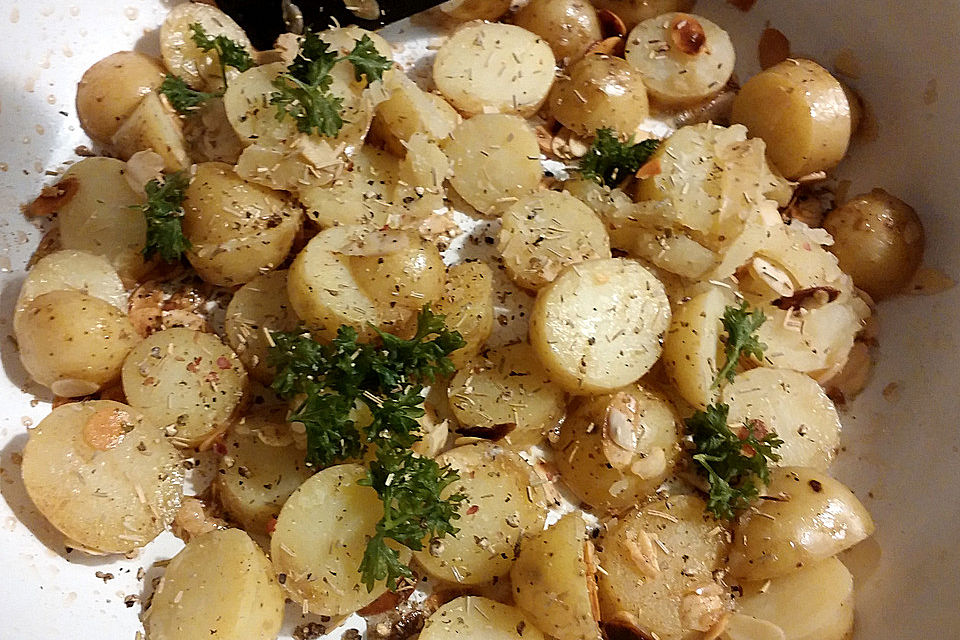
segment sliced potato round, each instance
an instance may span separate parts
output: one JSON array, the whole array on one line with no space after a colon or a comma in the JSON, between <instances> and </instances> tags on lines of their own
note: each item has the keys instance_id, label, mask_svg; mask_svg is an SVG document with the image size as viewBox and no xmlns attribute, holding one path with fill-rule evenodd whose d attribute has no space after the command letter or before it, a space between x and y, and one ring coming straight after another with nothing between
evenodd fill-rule
<instances>
[{"instance_id":1,"label":"sliced potato round","mask_svg":"<svg viewBox=\"0 0 960 640\"><path fill-rule=\"evenodd\" d=\"M109 303L76 290L57 290L37 296L18 313L15 323L15 333L23 366L34 380L47 387L57 395L65 397L75 397L91 394L118 377L125 359L141 339L127 316Z\"/></svg>"},{"instance_id":2,"label":"sliced potato round","mask_svg":"<svg viewBox=\"0 0 960 640\"><path fill-rule=\"evenodd\" d=\"M638 263L627 259L616 258L589 261L569 267L553 282L539 292L531 316L530 341L541 362L554 381L575 394L610 392L634 382L650 369L660 356L663 335L670 323L670 307L662 284L647 270Z\"/></svg>"},{"instance_id":3,"label":"sliced potato round","mask_svg":"<svg viewBox=\"0 0 960 640\"><path fill-rule=\"evenodd\" d=\"M453 166L453 176L449 182L461 197L480 212L490 214L497 213L520 198L537 190L542 176L539 146L534 132L522 118L510 115L484 114L468 119L458 126L443 147Z\"/></svg>"},{"instance_id":4,"label":"sliced potato round","mask_svg":"<svg viewBox=\"0 0 960 640\"><path fill-rule=\"evenodd\" d=\"M186 81L192 88L218 92L224 88L224 71L228 83L241 72L231 67L222 70L219 56L215 50L203 51L194 41L193 25L199 25L210 39L219 36L227 37L251 55L255 52L252 45L243 29L229 16L211 5L188 3L174 6L167 15L160 29L160 46L165 66L170 72Z\"/></svg>"},{"instance_id":5,"label":"sliced potato round","mask_svg":"<svg viewBox=\"0 0 960 640\"><path fill-rule=\"evenodd\" d=\"M75 290L106 302L123 312L127 309L129 296L116 270L106 258L84 251L66 249L51 253L39 260L30 270L21 287L16 306L17 314L37 297L49 292L63 290Z\"/></svg>"},{"instance_id":6,"label":"sliced potato round","mask_svg":"<svg viewBox=\"0 0 960 640\"><path fill-rule=\"evenodd\" d=\"M460 530L457 534L433 541L424 550L413 553L416 559L432 577L455 584L466 585L490 584L508 573L516 558L516 550L522 536L540 531L545 523L546 511L541 490L533 487L535 480L533 469L515 452L492 443L482 442L450 449L436 458L441 466L448 465L458 472L459 479L444 490L442 498L461 491L466 497L459 510L460 518L454 523Z\"/></svg>"},{"instance_id":7,"label":"sliced potato round","mask_svg":"<svg viewBox=\"0 0 960 640\"><path fill-rule=\"evenodd\" d=\"M669 12L688 11L694 4L693 0L592 0L598 10L607 10L617 15L624 22L627 29L631 29L640 22Z\"/></svg>"},{"instance_id":8,"label":"sliced potato round","mask_svg":"<svg viewBox=\"0 0 960 640\"><path fill-rule=\"evenodd\" d=\"M452 18L463 21L474 20L496 20L509 10L511 2L507 0L452 0L441 4L441 10Z\"/></svg>"},{"instance_id":9,"label":"sliced potato round","mask_svg":"<svg viewBox=\"0 0 960 640\"><path fill-rule=\"evenodd\" d=\"M330 184L309 186L298 189L297 196L306 209L307 215L322 227L326 228L338 225L362 225L375 229L386 226L393 202L393 188L398 179L399 165L395 156L365 144L352 159L349 169L345 170Z\"/></svg>"},{"instance_id":10,"label":"sliced potato round","mask_svg":"<svg viewBox=\"0 0 960 640\"><path fill-rule=\"evenodd\" d=\"M497 640L543 640L544 636L521 610L484 597L474 596L462 596L443 605L428 618L419 636L420 640L472 639Z\"/></svg>"},{"instance_id":11,"label":"sliced potato round","mask_svg":"<svg viewBox=\"0 0 960 640\"><path fill-rule=\"evenodd\" d=\"M247 375L235 353L214 335L184 328L172 328L154 333L135 348L124 363L122 371L123 388L128 401L166 429L175 444L182 446L194 446L225 429L243 399L247 382Z\"/></svg>"},{"instance_id":12,"label":"sliced potato round","mask_svg":"<svg viewBox=\"0 0 960 640\"><path fill-rule=\"evenodd\" d=\"M497 23L472 22L459 28L438 50L433 67L433 77L438 89L447 100L463 114L470 116L486 113L509 113L526 117L534 114L546 98L554 81L555 59L550 46L535 34L517 26Z\"/></svg>"},{"instance_id":13,"label":"sliced potato round","mask_svg":"<svg viewBox=\"0 0 960 640\"><path fill-rule=\"evenodd\" d=\"M550 45L558 61L575 60L586 51L587 47L601 39L601 27L596 10L592 4L584 0L532 0L514 14L513 23L540 36Z\"/></svg>"},{"instance_id":14,"label":"sliced potato round","mask_svg":"<svg viewBox=\"0 0 960 640\"><path fill-rule=\"evenodd\" d=\"M494 305L494 277L491 268L484 262L464 262L450 267L447 272L447 280L443 296L435 306L435 313L446 316L445 324L449 329L458 331L467 344L449 355L457 369L463 368L468 361L479 352L492 333L495 312Z\"/></svg>"},{"instance_id":15,"label":"sliced potato round","mask_svg":"<svg viewBox=\"0 0 960 640\"><path fill-rule=\"evenodd\" d=\"M287 595L302 605L304 611L331 616L349 614L371 603L388 589L381 581L370 591L362 584L359 568L368 539L375 534L376 524L383 515L383 506L374 488L357 484L368 475L360 464L344 464L324 469L302 484L285 503L278 518L271 542L271 556L275 572L279 575ZM400 550L400 562L408 562L410 551L404 548Z\"/></svg>"},{"instance_id":16,"label":"sliced potato round","mask_svg":"<svg viewBox=\"0 0 960 640\"><path fill-rule=\"evenodd\" d=\"M853 577L841 561L835 558L830 558L783 576L767 581L741 584L742 594L736 601L739 615L774 625L782 634L783 640L845 640L851 636L854 620L854 606ZM738 640L731 635L730 640ZM732 619L730 624L737 626Z\"/></svg>"},{"instance_id":17,"label":"sliced potato round","mask_svg":"<svg viewBox=\"0 0 960 640\"><path fill-rule=\"evenodd\" d=\"M326 29L317 33L321 40L331 45L331 49L337 52L342 56L349 54L360 40L365 36L371 40L377 53L382 56L392 61L394 57L392 46L386 39L377 32L364 29L355 25L345 25L347 26Z\"/></svg>"},{"instance_id":18,"label":"sliced potato round","mask_svg":"<svg viewBox=\"0 0 960 640\"><path fill-rule=\"evenodd\" d=\"M553 281L566 266L594 259L610 258L610 244L604 224L590 208L567 192L542 191L520 199L503 213L498 246L508 275L518 286L535 290Z\"/></svg>"},{"instance_id":19,"label":"sliced potato round","mask_svg":"<svg viewBox=\"0 0 960 640\"><path fill-rule=\"evenodd\" d=\"M625 388L617 393L585 399L568 415L561 426L555 463L565 483L585 503L597 509L619 511L637 504L645 497L653 493L672 471L679 458L681 427L675 411L664 398L637 385Z\"/></svg>"},{"instance_id":20,"label":"sliced potato round","mask_svg":"<svg viewBox=\"0 0 960 640\"><path fill-rule=\"evenodd\" d=\"M142 211L133 208L143 203L144 196L131 188L126 163L112 158L95 157L85 158L74 164L65 172L61 186L75 180L76 192L57 210L62 248L87 251L107 258L124 277L133 279L141 275L144 267L143 249L146 243L146 220Z\"/></svg>"},{"instance_id":21,"label":"sliced potato round","mask_svg":"<svg viewBox=\"0 0 960 640\"><path fill-rule=\"evenodd\" d=\"M440 142L447 139L461 121L461 115L440 96L424 91L400 70L390 70L384 74L384 87L389 94L388 98L376 106L376 113L370 133L383 142L386 148L395 155L402 157L406 155L405 143L409 141L414 134L423 133L431 142Z\"/></svg>"},{"instance_id":22,"label":"sliced potato round","mask_svg":"<svg viewBox=\"0 0 960 640\"><path fill-rule=\"evenodd\" d=\"M625 52L626 59L640 74L652 98L665 105L684 105L702 100L720 91L732 76L735 63L735 51L727 32L704 17L681 13L666 13L639 23L628 36Z\"/></svg>"},{"instance_id":23,"label":"sliced potato round","mask_svg":"<svg viewBox=\"0 0 960 640\"><path fill-rule=\"evenodd\" d=\"M550 96L549 107L550 114L566 127L581 136L592 137L598 129L609 128L626 138L634 134L649 114L646 87L639 73L623 59L604 55L588 54L568 68L565 73L555 84Z\"/></svg>"},{"instance_id":24,"label":"sliced potato round","mask_svg":"<svg viewBox=\"0 0 960 640\"><path fill-rule=\"evenodd\" d=\"M126 118L132 113L144 96L161 86L164 78L163 69L157 60L140 52L122 51L110 55L94 64L85 72L78 85L76 103L79 120L85 132L93 139L102 144L108 144Z\"/></svg>"},{"instance_id":25,"label":"sliced potato round","mask_svg":"<svg viewBox=\"0 0 960 640\"><path fill-rule=\"evenodd\" d=\"M579 511L564 516L550 528L522 542L519 556L511 574L515 602L538 626L551 636L573 640L598 640L602 637L598 626L599 612L596 599L595 566L593 543L587 537L584 522Z\"/></svg>"},{"instance_id":26,"label":"sliced potato round","mask_svg":"<svg viewBox=\"0 0 960 640\"><path fill-rule=\"evenodd\" d=\"M291 331L297 328L299 321L292 309L287 292L287 271L281 270L259 276L239 289L234 295L226 310L225 333L228 342L253 378L265 384L273 382L275 371L268 363L270 340L266 333Z\"/></svg>"},{"instance_id":27,"label":"sliced potato round","mask_svg":"<svg viewBox=\"0 0 960 640\"><path fill-rule=\"evenodd\" d=\"M237 528L209 532L191 540L170 562L154 594L145 618L145 627L150 640L207 640L214 638L225 640L275 640L283 622L284 602L282 592L271 574L269 562L255 542L245 533Z\"/></svg>"},{"instance_id":28,"label":"sliced potato round","mask_svg":"<svg viewBox=\"0 0 960 640\"><path fill-rule=\"evenodd\" d=\"M739 374L723 391L723 400L730 406L729 421L735 423L751 420L760 420L768 430L774 431L784 442L776 451L781 457L777 465L809 467L825 471L832 461L840 444L840 420L834 405L817 382L802 373L781 369L758 368Z\"/></svg>"},{"instance_id":29,"label":"sliced potato round","mask_svg":"<svg viewBox=\"0 0 960 640\"><path fill-rule=\"evenodd\" d=\"M765 140L770 159L787 178L798 178L810 173L835 167L846 153L852 132L851 109L842 85L825 69L813 61L801 59L789 59L759 73L744 84L734 100L731 117L733 121L746 125L751 135Z\"/></svg>"},{"instance_id":30,"label":"sliced potato round","mask_svg":"<svg viewBox=\"0 0 960 640\"><path fill-rule=\"evenodd\" d=\"M633 620L644 634L667 640L693 640L720 621L728 609L729 592L714 580L713 572L722 568L728 546L724 528L705 512L706 503L697 496L681 495L651 503L623 518L604 536L599 561L604 570L599 576L599 599L604 621L627 615Z\"/></svg>"},{"instance_id":31,"label":"sliced potato round","mask_svg":"<svg viewBox=\"0 0 960 640\"><path fill-rule=\"evenodd\" d=\"M145 95L138 105L118 129L111 139L110 144L113 151L123 160L128 160L139 151L152 150L162 158L164 171L173 172L186 169L191 163L181 122L175 112L165 104L157 93L152 92Z\"/></svg>"},{"instance_id":32,"label":"sliced potato round","mask_svg":"<svg viewBox=\"0 0 960 640\"><path fill-rule=\"evenodd\" d=\"M875 527L870 514L852 492L840 482L814 469L798 467L773 468L764 495L777 498L773 500L762 500L752 509L744 513L737 525L729 559L731 575L749 580L763 580L788 574L804 566L830 557L858 543L873 534Z\"/></svg>"},{"instance_id":33,"label":"sliced potato round","mask_svg":"<svg viewBox=\"0 0 960 640\"><path fill-rule=\"evenodd\" d=\"M704 408L716 398L717 392L713 385L719 369L721 325L720 321L727 306L732 303L732 296L717 286L676 305L670 326L665 336L663 358L668 375L683 398L695 407Z\"/></svg>"},{"instance_id":34,"label":"sliced potato round","mask_svg":"<svg viewBox=\"0 0 960 640\"><path fill-rule=\"evenodd\" d=\"M469 361L452 379L448 388L451 409L461 424L465 433L495 438L506 437L511 444L523 446L539 442L547 430L556 425L565 413L565 392L551 383L528 343L519 343L487 351Z\"/></svg>"},{"instance_id":35,"label":"sliced potato round","mask_svg":"<svg viewBox=\"0 0 960 640\"><path fill-rule=\"evenodd\" d=\"M23 453L22 474L26 490L41 513L67 537L70 545L97 553L125 553L145 545L171 523L180 504L183 478L180 454L165 440L161 428L132 407L112 401L89 401L66 404L56 408L31 431Z\"/></svg>"}]
</instances>

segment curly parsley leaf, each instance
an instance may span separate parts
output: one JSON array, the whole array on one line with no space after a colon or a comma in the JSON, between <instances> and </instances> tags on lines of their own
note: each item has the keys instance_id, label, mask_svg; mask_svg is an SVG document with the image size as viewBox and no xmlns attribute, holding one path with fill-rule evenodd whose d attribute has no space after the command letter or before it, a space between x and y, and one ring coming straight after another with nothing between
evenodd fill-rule
<instances>
[{"instance_id":1,"label":"curly parsley leaf","mask_svg":"<svg viewBox=\"0 0 960 640\"><path fill-rule=\"evenodd\" d=\"M697 449L692 458L699 464L700 475L705 475L709 485L707 509L718 518L731 519L759 496L760 484L769 481L769 462L780 461L780 455L774 451L784 443L775 433L766 433L765 427L758 421L746 421L735 433L728 424L729 406L721 403L707 406L706 411L699 411L684 421Z\"/></svg>"},{"instance_id":2,"label":"curly parsley leaf","mask_svg":"<svg viewBox=\"0 0 960 640\"><path fill-rule=\"evenodd\" d=\"M355 78L358 82L365 76L368 82L373 82L382 79L383 73L392 66L391 60L379 54L371 38L366 34L359 40L355 41L354 49L344 58L354 66Z\"/></svg>"},{"instance_id":3,"label":"curly parsley leaf","mask_svg":"<svg viewBox=\"0 0 960 640\"><path fill-rule=\"evenodd\" d=\"M173 108L179 113L184 115L194 112L205 102L221 94L211 93L194 90L180 77L168 74L160 87L160 92L165 95Z\"/></svg>"},{"instance_id":4,"label":"curly parsley leaf","mask_svg":"<svg viewBox=\"0 0 960 640\"><path fill-rule=\"evenodd\" d=\"M143 205L133 207L143 211L147 224L146 244L143 253L148 259L156 253L166 262L176 262L191 245L183 234L181 220L184 212L182 206L190 179L184 171L166 176L163 182L152 180L144 186L148 201Z\"/></svg>"},{"instance_id":5,"label":"curly parsley leaf","mask_svg":"<svg viewBox=\"0 0 960 640\"><path fill-rule=\"evenodd\" d=\"M741 355L753 356L762 361L766 345L760 342L755 334L767 318L761 309L755 309L750 312L748 303L744 300L739 307L726 306L721 322L727 336L723 340L725 344L725 353L726 361L713 382L712 388L716 388L724 380L733 381Z\"/></svg>"},{"instance_id":6,"label":"curly parsley leaf","mask_svg":"<svg viewBox=\"0 0 960 640\"><path fill-rule=\"evenodd\" d=\"M660 143L657 139L649 139L635 144L632 136L625 142L621 142L614 131L609 128L602 128L597 131L588 153L580 160L579 169L581 175L602 185L615 186L631 175L635 174L650 158L656 151Z\"/></svg>"},{"instance_id":7,"label":"curly parsley leaf","mask_svg":"<svg viewBox=\"0 0 960 640\"><path fill-rule=\"evenodd\" d=\"M278 90L271 95L271 103L278 107L276 118L281 120L288 115L294 118L299 132L310 134L315 131L318 135L331 137L336 136L344 124L341 114L343 98L324 91L315 86L303 82L289 74L282 74L273 80L273 86Z\"/></svg>"},{"instance_id":8,"label":"curly parsley leaf","mask_svg":"<svg viewBox=\"0 0 960 640\"><path fill-rule=\"evenodd\" d=\"M231 67L243 72L254 66L254 61L249 51L235 41L223 35L212 37L208 35L200 23L191 23L190 27L194 44L204 52L215 51L218 57L225 84L226 86L226 68Z\"/></svg>"}]
</instances>

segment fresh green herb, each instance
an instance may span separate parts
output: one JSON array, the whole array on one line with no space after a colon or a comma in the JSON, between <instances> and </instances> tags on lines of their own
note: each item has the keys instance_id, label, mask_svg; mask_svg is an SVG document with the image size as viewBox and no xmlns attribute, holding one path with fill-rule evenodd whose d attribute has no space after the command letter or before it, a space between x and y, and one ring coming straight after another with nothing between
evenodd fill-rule
<instances>
[{"instance_id":1,"label":"fresh green herb","mask_svg":"<svg viewBox=\"0 0 960 640\"><path fill-rule=\"evenodd\" d=\"M743 301L739 307L727 306L721 320L722 325L727 334L724 339L726 362L717 375L711 387L715 388L724 380L733 381L741 355L753 356L762 361L766 345L760 342L755 333L767 319L761 309L750 311L747 302Z\"/></svg>"},{"instance_id":2,"label":"fresh green herb","mask_svg":"<svg viewBox=\"0 0 960 640\"><path fill-rule=\"evenodd\" d=\"M197 91L193 89L180 77L168 74L161 85L160 90L167 98L173 108L179 113L188 114L196 110L209 99L219 96L221 94Z\"/></svg>"},{"instance_id":3,"label":"fresh green herb","mask_svg":"<svg viewBox=\"0 0 960 640\"><path fill-rule=\"evenodd\" d=\"M579 170L582 176L595 181L602 185L615 186L631 175L637 172L650 158L660 145L657 139L649 139L635 144L632 136L625 142L621 142L611 128L603 128L598 130L589 150L579 163Z\"/></svg>"},{"instance_id":4,"label":"fresh green herb","mask_svg":"<svg viewBox=\"0 0 960 640\"><path fill-rule=\"evenodd\" d=\"M227 86L226 68L231 67L243 72L254 66L253 58L244 47L228 37L221 35L210 37L200 23L191 23L192 41L204 52L213 50L217 53L223 80L223 87ZM160 91L166 96L172 106L179 113L185 115L197 110L204 103L210 99L223 96L225 92L204 92L193 89L180 77L168 74L160 87Z\"/></svg>"},{"instance_id":5,"label":"fresh green herb","mask_svg":"<svg viewBox=\"0 0 960 640\"><path fill-rule=\"evenodd\" d=\"M277 105L277 119L281 120L288 115L294 119L300 132L332 137L338 134L344 123L342 118L343 98L333 94L330 89L333 79L330 73L336 63L346 60L353 65L356 79L360 81L364 77L370 82L381 79L383 74L391 65L389 60L377 52L373 42L367 35L356 41L353 50L344 57L339 57L316 33L308 31L301 40L298 54L287 70L273 81L276 91L271 94L271 104Z\"/></svg>"},{"instance_id":6,"label":"fresh green herb","mask_svg":"<svg viewBox=\"0 0 960 640\"><path fill-rule=\"evenodd\" d=\"M146 218L147 225L146 244L142 254L149 259L156 252L166 262L176 262L191 245L183 234L181 220L184 212L182 206L185 196L185 191L190 181L188 175L181 171L167 176L163 182L152 180L145 185L147 200L146 204L132 207L142 210Z\"/></svg>"},{"instance_id":7,"label":"fresh green herb","mask_svg":"<svg viewBox=\"0 0 960 640\"><path fill-rule=\"evenodd\" d=\"M384 505L384 515L368 544L360 566L363 582L370 591L382 579L392 588L400 578L412 577L412 571L400 561L397 551L386 543L389 539L415 550L423 549L424 541L458 532L452 521L459 518L457 511L465 496L457 494L442 498L440 493L459 477L453 470L416 455L410 447L420 439L418 419L423 416L423 384L455 371L448 355L466 343L458 332L446 329L443 318L426 307L418 314L416 334L409 341L378 330L379 343L359 342L356 330L342 325L335 340L323 345L303 333L274 333L269 361L277 371L272 387L281 397L299 399L289 420L305 424L308 463L323 466L361 457L372 444L377 451L362 484L375 488ZM362 402L373 418L365 427L358 424L355 410Z\"/></svg>"},{"instance_id":8,"label":"fresh green herb","mask_svg":"<svg viewBox=\"0 0 960 640\"><path fill-rule=\"evenodd\" d=\"M758 479L762 484L769 481L768 461L777 462L781 456L773 450L784 444L775 433L765 433L765 429L759 421L746 421L736 434L728 425L729 406L719 403L707 406L706 411L698 411L684 422L697 448L693 458L700 466L701 473L706 475L709 485L708 509L718 518L733 519L738 511L745 509L759 494Z\"/></svg>"}]
</instances>

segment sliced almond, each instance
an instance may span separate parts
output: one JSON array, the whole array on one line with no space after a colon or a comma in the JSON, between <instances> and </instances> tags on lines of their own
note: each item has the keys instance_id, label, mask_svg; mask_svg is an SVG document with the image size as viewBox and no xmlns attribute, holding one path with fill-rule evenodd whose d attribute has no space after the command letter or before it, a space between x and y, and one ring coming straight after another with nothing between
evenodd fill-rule
<instances>
[{"instance_id":1,"label":"sliced almond","mask_svg":"<svg viewBox=\"0 0 960 640\"><path fill-rule=\"evenodd\" d=\"M75 196L79 189L79 180L72 176L62 180L57 184L44 187L36 199L24 207L24 214L28 217L45 217L57 212Z\"/></svg>"},{"instance_id":2,"label":"sliced almond","mask_svg":"<svg viewBox=\"0 0 960 640\"><path fill-rule=\"evenodd\" d=\"M586 49L586 55L592 54L619 57L623 56L625 48L625 38L621 36L611 36L593 43Z\"/></svg>"},{"instance_id":3,"label":"sliced almond","mask_svg":"<svg viewBox=\"0 0 960 640\"><path fill-rule=\"evenodd\" d=\"M795 288L792 280L786 271L777 266L772 262L764 258L758 256L753 258L748 269L752 275L765 284L774 292L781 297L788 297L793 296L795 292Z\"/></svg>"},{"instance_id":4,"label":"sliced almond","mask_svg":"<svg viewBox=\"0 0 960 640\"><path fill-rule=\"evenodd\" d=\"M705 31L697 19L691 15L679 13L675 16L670 25L670 35L673 47L685 54L693 56L703 51L707 41Z\"/></svg>"},{"instance_id":5,"label":"sliced almond","mask_svg":"<svg viewBox=\"0 0 960 640\"><path fill-rule=\"evenodd\" d=\"M729 598L726 590L714 582L710 582L695 589L681 598L680 607L680 613L681 623L684 628L705 632L710 630L722 620L723 616L727 614Z\"/></svg>"}]
</instances>

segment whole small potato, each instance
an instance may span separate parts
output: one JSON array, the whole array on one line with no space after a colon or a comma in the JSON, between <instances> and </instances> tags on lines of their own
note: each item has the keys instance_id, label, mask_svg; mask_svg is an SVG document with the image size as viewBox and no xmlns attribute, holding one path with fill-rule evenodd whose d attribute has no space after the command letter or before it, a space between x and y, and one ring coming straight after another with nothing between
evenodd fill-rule
<instances>
[{"instance_id":1,"label":"whole small potato","mask_svg":"<svg viewBox=\"0 0 960 640\"><path fill-rule=\"evenodd\" d=\"M593 43L601 39L602 35L596 9L587 0L532 0L515 14L513 23L540 36L549 44L558 60L577 58Z\"/></svg>"},{"instance_id":2,"label":"whole small potato","mask_svg":"<svg viewBox=\"0 0 960 640\"><path fill-rule=\"evenodd\" d=\"M605 10L613 12L623 20L627 29L631 29L640 22L669 12L684 11L690 10L694 4L694 0L593 0L592 4L599 10Z\"/></svg>"},{"instance_id":3,"label":"whole small potato","mask_svg":"<svg viewBox=\"0 0 960 640\"><path fill-rule=\"evenodd\" d=\"M83 75L78 85L76 103L78 115L83 128L97 143L108 144L127 116L131 114L144 96L160 86L164 78L164 72L158 61L139 52L123 51L112 54L92 65Z\"/></svg>"},{"instance_id":4,"label":"whole small potato","mask_svg":"<svg viewBox=\"0 0 960 640\"><path fill-rule=\"evenodd\" d=\"M602 55L588 55L567 69L567 75L557 80L549 98L550 114L566 127L583 136L593 136L597 129L608 127L623 135L632 135L649 114L649 108L646 88L639 72L623 59Z\"/></svg>"},{"instance_id":5,"label":"whole small potato","mask_svg":"<svg viewBox=\"0 0 960 640\"><path fill-rule=\"evenodd\" d=\"M476 20L495 20L508 11L512 0L453 0L443 4L441 10L454 19L463 21Z\"/></svg>"},{"instance_id":6,"label":"whole small potato","mask_svg":"<svg viewBox=\"0 0 960 640\"><path fill-rule=\"evenodd\" d=\"M842 270L853 277L855 284L876 299L895 294L908 284L922 261L925 241L922 224L914 209L882 189L875 189L866 194L859 195L827 215L823 226L834 238L834 244L830 249L837 257Z\"/></svg>"}]
</instances>

